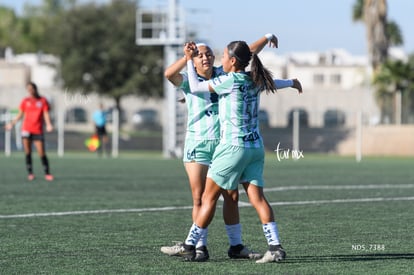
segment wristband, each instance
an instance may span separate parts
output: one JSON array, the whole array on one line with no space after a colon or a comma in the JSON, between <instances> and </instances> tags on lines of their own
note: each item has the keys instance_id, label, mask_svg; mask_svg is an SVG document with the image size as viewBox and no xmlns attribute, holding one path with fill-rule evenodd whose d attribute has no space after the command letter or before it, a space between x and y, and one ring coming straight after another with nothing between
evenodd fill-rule
<instances>
[{"instance_id":1,"label":"wristband","mask_svg":"<svg viewBox=\"0 0 414 275\"><path fill-rule=\"evenodd\" d=\"M274 35L272 33L268 33L266 34L265 35L265 36L269 42L270 42Z\"/></svg>"}]
</instances>

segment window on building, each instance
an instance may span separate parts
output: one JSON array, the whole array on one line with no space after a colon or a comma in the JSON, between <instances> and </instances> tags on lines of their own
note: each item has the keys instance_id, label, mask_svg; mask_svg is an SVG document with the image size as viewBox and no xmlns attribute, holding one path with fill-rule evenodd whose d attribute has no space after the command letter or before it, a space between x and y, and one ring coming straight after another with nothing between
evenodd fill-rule
<instances>
[{"instance_id":1,"label":"window on building","mask_svg":"<svg viewBox=\"0 0 414 275\"><path fill-rule=\"evenodd\" d=\"M341 75L339 74L334 74L330 76L330 83L333 84L340 84L341 82Z\"/></svg>"},{"instance_id":2,"label":"window on building","mask_svg":"<svg viewBox=\"0 0 414 275\"><path fill-rule=\"evenodd\" d=\"M314 79L314 83L317 84L321 85L322 84L324 83L324 75L322 74L314 74L313 79Z\"/></svg>"},{"instance_id":3,"label":"window on building","mask_svg":"<svg viewBox=\"0 0 414 275\"><path fill-rule=\"evenodd\" d=\"M88 119L87 116L87 112L84 108L80 107L74 107L71 109L67 110L65 119L67 123L87 123Z\"/></svg>"}]
</instances>

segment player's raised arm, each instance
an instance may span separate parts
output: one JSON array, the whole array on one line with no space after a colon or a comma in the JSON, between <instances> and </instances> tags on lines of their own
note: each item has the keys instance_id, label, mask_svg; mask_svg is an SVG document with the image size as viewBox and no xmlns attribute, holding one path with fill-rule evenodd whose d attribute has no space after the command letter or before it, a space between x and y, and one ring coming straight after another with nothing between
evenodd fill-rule
<instances>
[{"instance_id":1,"label":"player's raised arm","mask_svg":"<svg viewBox=\"0 0 414 275\"><path fill-rule=\"evenodd\" d=\"M249 45L250 51L253 53L258 54L268 43L270 47L278 48L278 41L277 37L273 34L271 33L267 33L256 41ZM277 89L281 89L289 87L294 88L298 90L298 94L303 92L301 82L297 79L275 79L274 82Z\"/></svg>"},{"instance_id":2,"label":"player's raised arm","mask_svg":"<svg viewBox=\"0 0 414 275\"><path fill-rule=\"evenodd\" d=\"M165 70L164 75L173 85L177 87L180 86L183 80L183 76L179 73L185 68L186 64L186 60L185 56L179 59L171 65Z\"/></svg>"},{"instance_id":3,"label":"player's raised arm","mask_svg":"<svg viewBox=\"0 0 414 275\"><path fill-rule=\"evenodd\" d=\"M266 44L269 44L269 48L270 47L278 48L278 41L277 37L273 34L272 33L268 33L251 44L249 46L251 52L257 54L261 51L262 51Z\"/></svg>"},{"instance_id":4,"label":"player's raised arm","mask_svg":"<svg viewBox=\"0 0 414 275\"><path fill-rule=\"evenodd\" d=\"M274 82L277 89L282 89L290 87L298 90L298 94L303 93L302 86L299 80L295 78L296 79L274 79Z\"/></svg>"}]
</instances>

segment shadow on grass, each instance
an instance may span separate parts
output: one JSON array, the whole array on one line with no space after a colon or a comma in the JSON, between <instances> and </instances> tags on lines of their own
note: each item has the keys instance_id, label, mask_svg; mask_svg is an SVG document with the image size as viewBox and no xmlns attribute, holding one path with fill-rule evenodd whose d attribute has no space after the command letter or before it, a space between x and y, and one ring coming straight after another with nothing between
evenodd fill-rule
<instances>
[{"instance_id":1,"label":"shadow on grass","mask_svg":"<svg viewBox=\"0 0 414 275\"><path fill-rule=\"evenodd\" d=\"M381 254L361 254L339 255L317 256L305 256L289 257L283 262L288 263L295 263L300 262L298 263L309 262L334 262L359 261L363 262L364 261L393 260L410 259L414 259L414 253L391 253Z\"/></svg>"},{"instance_id":2,"label":"shadow on grass","mask_svg":"<svg viewBox=\"0 0 414 275\"><path fill-rule=\"evenodd\" d=\"M282 261L277 264L286 264L309 263L318 263L326 262L324 263L345 262L365 262L372 261L395 260L410 260L414 259L414 253L398 254L389 254L353 254L348 255L310 256L303 256L289 257ZM220 257L216 258L214 257L205 262L197 262L197 264L201 264L222 263L229 263L229 261L239 262L247 262L253 260L245 259L230 259L225 257L221 258ZM193 262L185 261L185 260L177 256L177 260L186 263L195 263Z\"/></svg>"}]
</instances>

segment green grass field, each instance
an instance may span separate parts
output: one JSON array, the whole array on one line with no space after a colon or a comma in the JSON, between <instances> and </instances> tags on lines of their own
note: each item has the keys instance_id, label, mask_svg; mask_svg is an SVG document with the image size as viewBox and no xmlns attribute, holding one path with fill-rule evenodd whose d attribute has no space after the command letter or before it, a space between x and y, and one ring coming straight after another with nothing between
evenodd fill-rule
<instances>
[{"instance_id":1,"label":"green grass field","mask_svg":"<svg viewBox=\"0 0 414 275\"><path fill-rule=\"evenodd\" d=\"M37 180L27 183L22 153L15 153L11 158L0 156L0 274L246 274L412 274L414 267L414 158L366 158L359 164L353 159L334 156L306 156L298 161L288 160L278 161L274 154L267 155L265 171L266 195L275 212L283 245L287 252L287 260L281 263L259 264L249 260L232 260L227 257L228 242L221 213L221 201L209 230L210 261L203 263L184 263L180 258L163 255L160 251L161 246L184 240L191 224L191 195L181 160L164 160L159 155L143 154L123 154L117 159L97 159L94 155L68 154L62 159L50 154L51 167L56 179L47 183L43 178L38 156L33 157ZM267 247L256 212L247 203L246 195L242 193L240 208L244 243L256 251L264 253Z\"/></svg>"}]
</instances>

